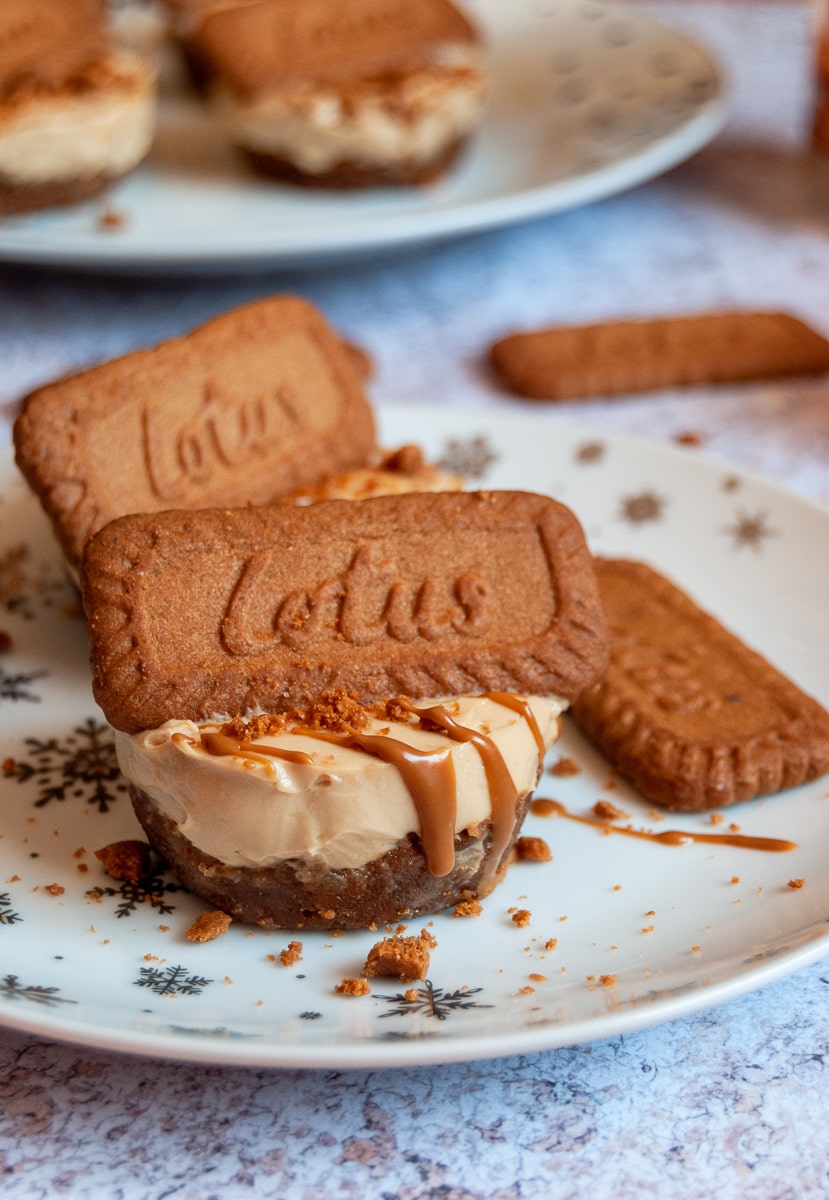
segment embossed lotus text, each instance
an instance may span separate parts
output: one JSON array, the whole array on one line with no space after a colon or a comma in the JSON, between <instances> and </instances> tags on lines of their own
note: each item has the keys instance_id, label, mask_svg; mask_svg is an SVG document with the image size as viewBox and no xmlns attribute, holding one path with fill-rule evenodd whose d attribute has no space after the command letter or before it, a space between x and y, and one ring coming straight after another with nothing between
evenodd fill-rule
<instances>
[{"instance_id":1,"label":"embossed lotus text","mask_svg":"<svg viewBox=\"0 0 829 1200\"><path fill-rule=\"evenodd\" d=\"M483 576L471 569L450 578L429 575L415 579L400 578L394 565L383 561L377 546L367 543L356 550L346 570L309 589L297 589L281 595L272 594L276 550L258 552L245 564L222 624L222 639L230 655L245 655L261 652L278 643L296 649L330 638L360 646L390 638L403 644L420 638L432 641L454 634L464 637L484 636L490 623L490 588Z\"/></svg>"},{"instance_id":2,"label":"embossed lotus text","mask_svg":"<svg viewBox=\"0 0 829 1200\"><path fill-rule=\"evenodd\" d=\"M163 501L176 502L186 498L194 486L204 487L222 470L244 468L245 463L272 453L275 437L285 437L287 431L301 420L299 405L291 387L284 382L265 393L242 400L224 393L216 383L208 380L204 385L202 399L197 411L171 429L169 407L148 401L142 413L142 430L147 473L153 492Z\"/></svg>"},{"instance_id":3,"label":"embossed lotus text","mask_svg":"<svg viewBox=\"0 0 829 1200\"><path fill-rule=\"evenodd\" d=\"M679 644L673 651L652 646L635 637L621 635L617 629L617 662L619 667L642 693L648 696L652 704L666 713L688 714L702 711L711 712L722 707L722 698L701 682L698 655L693 649Z\"/></svg>"}]
</instances>

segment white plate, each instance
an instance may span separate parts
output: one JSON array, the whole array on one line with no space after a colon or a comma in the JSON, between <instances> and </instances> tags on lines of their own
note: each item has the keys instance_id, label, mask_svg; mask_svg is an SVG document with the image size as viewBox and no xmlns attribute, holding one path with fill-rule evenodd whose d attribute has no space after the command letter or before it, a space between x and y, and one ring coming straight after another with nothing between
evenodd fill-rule
<instances>
[{"instance_id":1,"label":"white plate","mask_svg":"<svg viewBox=\"0 0 829 1200\"><path fill-rule=\"evenodd\" d=\"M0 622L13 644L0 659L2 837L0 841L0 1022L85 1044L184 1059L280 1066L343 1067L433 1063L527 1052L618 1034L716 1004L789 973L829 951L829 876L824 868L829 825L829 780L736 807L725 815L746 834L792 839L799 848L784 855L700 844L673 847L611 835L559 818L531 817L524 831L546 838L554 853L553 863L516 865L476 919L437 915L430 924L437 941L428 982L407 999L400 984L376 980L370 997L342 998L333 989L343 977L358 975L375 934L282 934L236 926L212 944L193 945L183 935L202 905L162 875L150 889L115 885L101 871L93 851L113 840L140 834L112 761L111 742L89 692L83 630L42 516L6 458L0 477ZM386 445L417 437L435 458L447 458L487 487L516 486L554 494L575 508L595 550L647 559L669 574L822 702L829 703L829 514L775 487L685 452L521 417L478 417L427 410L384 417ZM556 797L575 813L586 813L602 796L629 812L635 827L713 831L706 815L659 817L623 783L606 790L612 772L570 727L552 756L572 755L583 770L571 779L545 775L536 795ZM303 961L290 968L272 960L294 935L303 942ZM530 910L529 927L516 927L509 909Z\"/></svg>"},{"instance_id":2,"label":"white plate","mask_svg":"<svg viewBox=\"0 0 829 1200\"><path fill-rule=\"evenodd\" d=\"M121 229L104 231L97 226L100 204L0 223L0 259L37 264L123 269L256 267L330 260L492 227L586 203L636 185L688 158L716 134L724 119L723 85L710 57L688 39L618 5L585 0L480 0L469 8L478 16L491 48L493 93L487 120L462 163L444 182L424 190L344 194L298 192L248 176L218 136L215 126L191 96L169 95L162 101L158 141L148 162L113 192L107 203L126 218Z\"/></svg>"}]
</instances>

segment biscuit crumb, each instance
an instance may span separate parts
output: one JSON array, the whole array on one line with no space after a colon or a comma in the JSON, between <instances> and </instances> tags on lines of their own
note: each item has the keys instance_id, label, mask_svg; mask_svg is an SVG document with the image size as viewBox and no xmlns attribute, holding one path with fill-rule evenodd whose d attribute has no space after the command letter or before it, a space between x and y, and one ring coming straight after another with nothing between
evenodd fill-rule
<instances>
[{"instance_id":1,"label":"biscuit crumb","mask_svg":"<svg viewBox=\"0 0 829 1200\"><path fill-rule=\"evenodd\" d=\"M483 905L475 898L459 902L455 907L453 911L454 916L460 918L475 916L479 916L483 910Z\"/></svg>"},{"instance_id":2,"label":"biscuit crumb","mask_svg":"<svg viewBox=\"0 0 829 1200\"><path fill-rule=\"evenodd\" d=\"M599 975L599 983L605 987L612 987L616 985L617 981L617 975L613 973Z\"/></svg>"},{"instance_id":3,"label":"biscuit crumb","mask_svg":"<svg viewBox=\"0 0 829 1200\"><path fill-rule=\"evenodd\" d=\"M517 909L512 914L512 922L517 926L523 928L530 924L531 916L531 912L526 909Z\"/></svg>"},{"instance_id":4,"label":"biscuit crumb","mask_svg":"<svg viewBox=\"0 0 829 1200\"><path fill-rule=\"evenodd\" d=\"M558 938L549 938L545 943L545 950L552 951L556 949L558 942Z\"/></svg>"},{"instance_id":5,"label":"biscuit crumb","mask_svg":"<svg viewBox=\"0 0 829 1200\"><path fill-rule=\"evenodd\" d=\"M805 878L792 878L787 883L787 887L796 890L804 887L806 882Z\"/></svg>"},{"instance_id":6,"label":"biscuit crumb","mask_svg":"<svg viewBox=\"0 0 829 1200\"><path fill-rule=\"evenodd\" d=\"M44 890L55 896L64 894L65 888L57 883L53 883L49 885L44 885Z\"/></svg>"},{"instance_id":7,"label":"biscuit crumb","mask_svg":"<svg viewBox=\"0 0 829 1200\"><path fill-rule=\"evenodd\" d=\"M302 960L302 955L303 945L301 941L292 940L285 949L280 952L279 957L280 962L285 966L292 966ZM269 959L275 957L268 955Z\"/></svg>"},{"instance_id":8,"label":"biscuit crumb","mask_svg":"<svg viewBox=\"0 0 829 1200\"><path fill-rule=\"evenodd\" d=\"M518 989L519 990L513 994L516 996L533 995L535 992L535 988L528 985L526 985Z\"/></svg>"},{"instance_id":9,"label":"biscuit crumb","mask_svg":"<svg viewBox=\"0 0 829 1200\"><path fill-rule=\"evenodd\" d=\"M736 884L740 883L740 877L736 875L733 875L730 880L731 884Z\"/></svg>"},{"instance_id":10,"label":"biscuit crumb","mask_svg":"<svg viewBox=\"0 0 829 1200\"><path fill-rule=\"evenodd\" d=\"M96 226L99 230L107 232L116 232L124 229L127 224L127 219L124 213L111 208L106 208L98 214L96 221Z\"/></svg>"},{"instance_id":11,"label":"biscuit crumb","mask_svg":"<svg viewBox=\"0 0 829 1200\"><path fill-rule=\"evenodd\" d=\"M404 999L409 1003L413 1003L417 1001L419 997L419 991L415 988L409 988L404 993Z\"/></svg>"},{"instance_id":12,"label":"biscuit crumb","mask_svg":"<svg viewBox=\"0 0 829 1200\"><path fill-rule=\"evenodd\" d=\"M593 813L599 820L610 821L628 819L631 814L614 805L608 801L601 799L596 801L592 809Z\"/></svg>"},{"instance_id":13,"label":"biscuit crumb","mask_svg":"<svg viewBox=\"0 0 829 1200\"><path fill-rule=\"evenodd\" d=\"M124 840L108 844L94 853L102 864L107 875L116 880L136 883L150 874L152 851L148 843L137 840Z\"/></svg>"},{"instance_id":14,"label":"biscuit crumb","mask_svg":"<svg viewBox=\"0 0 829 1200\"><path fill-rule=\"evenodd\" d=\"M541 974L537 973L531 973L529 976L530 980L537 982L547 982L547 977Z\"/></svg>"},{"instance_id":15,"label":"biscuit crumb","mask_svg":"<svg viewBox=\"0 0 829 1200\"><path fill-rule=\"evenodd\" d=\"M674 441L679 445L686 447L697 447L701 445L704 439L700 433L693 431L682 431L674 434Z\"/></svg>"},{"instance_id":16,"label":"biscuit crumb","mask_svg":"<svg viewBox=\"0 0 829 1200\"><path fill-rule=\"evenodd\" d=\"M712 812L709 818L711 825L719 825L723 823L725 819L723 815L717 812Z\"/></svg>"},{"instance_id":17,"label":"biscuit crumb","mask_svg":"<svg viewBox=\"0 0 829 1200\"><path fill-rule=\"evenodd\" d=\"M515 847L519 860L523 861L546 862L552 861L552 854L546 841L541 837L521 836L516 840Z\"/></svg>"},{"instance_id":18,"label":"biscuit crumb","mask_svg":"<svg viewBox=\"0 0 829 1200\"><path fill-rule=\"evenodd\" d=\"M184 935L189 941L201 943L213 940L227 932L231 923L232 919L229 915L219 910L201 913Z\"/></svg>"},{"instance_id":19,"label":"biscuit crumb","mask_svg":"<svg viewBox=\"0 0 829 1200\"><path fill-rule=\"evenodd\" d=\"M335 985L334 990L336 994L351 996L360 996L370 994L370 987L366 978L357 979L349 978L344 978L340 984Z\"/></svg>"},{"instance_id":20,"label":"biscuit crumb","mask_svg":"<svg viewBox=\"0 0 829 1200\"><path fill-rule=\"evenodd\" d=\"M561 778L565 778L577 775L581 773L581 768L575 760L569 757L560 757L555 763L550 766L549 771L551 775Z\"/></svg>"},{"instance_id":21,"label":"biscuit crumb","mask_svg":"<svg viewBox=\"0 0 829 1200\"><path fill-rule=\"evenodd\" d=\"M393 977L405 981L422 980L426 979L430 963L430 949L436 945L436 939L424 929L419 936L402 937L396 935L377 942L370 950L364 965L364 975L368 977Z\"/></svg>"}]
</instances>

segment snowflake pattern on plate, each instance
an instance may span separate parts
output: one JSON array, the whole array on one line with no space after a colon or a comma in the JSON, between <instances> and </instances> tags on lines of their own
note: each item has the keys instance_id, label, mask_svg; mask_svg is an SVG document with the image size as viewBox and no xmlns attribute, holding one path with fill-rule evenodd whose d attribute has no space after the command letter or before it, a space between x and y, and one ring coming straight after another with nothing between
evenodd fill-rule
<instances>
[{"instance_id":1,"label":"snowflake pattern on plate","mask_svg":"<svg viewBox=\"0 0 829 1200\"><path fill-rule=\"evenodd\" d=\"M723 530L732 538L732 547L736 552L746 547L759 554L764 548L764 544L767 539L779 536L776 531L768 526L768 513L761 511L751 514L738 510L734 523Z\"/></svg>"},{"instance_id":2,"label":"snowflake pattern on plate","mask_svg":"<svg viewBox=\"0 0 829 1200\"><path fill-rule=\"evenodd\" d=\"M41 702L42 696L30 690L30 685L37 680L47 677L48 672L41 670L29 672L9 673L0 665L0 702L7 701L25 701L37 703Z\"/></svg>"},{"instance_id":3,"label":"snowflake pattern on plate","mask_svg":"<svg viewBox=\"0 0 829 1200\"><path fill-rule=\"evenodd\" d=\"M22 784L33 782L39 787L35 807L41 808L53 802L62 802L71 797L83 799L105 814L120 795L126 793L127 786L119 771L111 732L106 725L90 718L62 739L50 738L43 740L29 736L24 741L28 755L5 760L2 774Z\"/></svg>"},{"instance_id":4,"label":"snowflake pattern on plate","mask_svg":"<svg viewBox=\"0 0 829 1200\"><path fill-rule=\"evenodd\" d=\"M620 518L629 524L636 525L663 520L667 500L661 496L651 490L647 490L637 494L622 497L620 505Z\"/></svg>"},{"instance_id":5,"label":"snowflake pattern on plate","mask_svg":"<svg viewBox=\"0 0 829 1200\"><path fill-rule=\"evenodd\" d=\"M444 450L437 463L440 468L448 472L454 473L470 480L480 481L484 479L490 467L497 461L499 456L492 446L488 437L484 433L466 438L452 438L447 441Z\"/></svg>"},{"instance_id":6,"label":"snowflake pattern on plate","mask_svg":"<svg viewBox=\"0 0 829 1200\"><path fill-rule=\"evenodd\" d=\"M0 554L0 608L27 621L33 621L43 609L53 609L59 605L65 606L69 614L73 615L78 612L78 604L68 580L52 563L36 564L32 558L31 548L24 543L18 543L4 549Z\"/></svg>"},{"instance_id":7,"label":"snowflake pattern on plate","mask_svg":"<svg viewBox=\"0 0 829 1200\"><path fill-rule=\"evenodd\" d=\"M184 886L164 877L163 872L157 871L137 881L121 881L118 886L99 885L87 891L86 895L99 902L105 897L119 897L119 902L114 910L118 919L132 915L145 904L163 916L175 912L175 906L165 902L165 896L176 893L190 894Z\"/></svg>"},{"instance_id":8,"label":"snowflake pattern on plate","mask_svg":"<svg viewBox=\"0 0 829 1200\"><path fill-rule=\"evenodd\" d=\"M203 989L213 983L212 979L188 973L188 969L180 965L171 966L164 969L152 967L141 967L139 973L139 978L133 981L135 986L148 989L160 996L187 995L200 995Z\"/></svg>"},{"instance_id":9,"label":"snowflake pattern on plate","mask_svg":"<svg viewBox=\"0 0 829 1200\"><path fill-rule=\"evenodd\" d=\"M51 1007L61 1004L77 1004L77 1001L60 996L58 987L48 987L40 985L21 985L16 974L7 974L0 982L0 997L16 1001L21 999L28 1000L45 1007Z\"/></svg>"},{"instance_id":10,"label":"snowflake pattern on plate","mask_svg":"<svg viewBox=\"0 0 829 1200\"><path fill-rule=\"evenodd\" d=\"M484 989L462 987L450 992L440 987L435 987L430 980L426 980L422 986L414 986L410 989L391 995L378 994L377 997L393 1006L389 1011L382 1013L380 1017L402 1016L418 1014L444 1021L452 1014L471 1008L489 1008L493 1006L481 1003L474 997Z\"/></svg>"},{"instance_id":11,"label":"snowflake pattern on plate","mask_svg":"<svg viewBox=\"0 0 829 1200\"><path fill-rule=\"evenodd\" d=\"M13 909L10 893L0 893L0 925L13 925L22 921L20 914Z\"/></svg>"}]
</instances>

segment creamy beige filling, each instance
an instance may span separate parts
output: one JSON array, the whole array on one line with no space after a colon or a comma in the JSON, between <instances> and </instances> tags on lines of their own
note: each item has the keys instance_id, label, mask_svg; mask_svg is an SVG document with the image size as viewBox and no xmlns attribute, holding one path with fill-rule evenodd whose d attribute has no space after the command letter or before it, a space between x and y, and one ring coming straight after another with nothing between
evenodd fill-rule
<instances>
[{"instance_id":1,"label":"creamy beige filling","mask_svg":"<svg viewBox=\"0 0 829 1200\"><path fill-rule=\"evenodd\" d=\"M104 86L87 91L36 93L0 106L0 177L14 185L35 185L60 180L91 178L100 174L116 177L125 173L143 159L151 146L155 122L155 78L152 69L136 56L121 51L114 59L113 79Z\"/></svg>"},{"instance_id":2,"label":"creamy beige filling","mask_svg":"<svg viewBox=\"0 0 829 1200\"><path fill-rule=\"evenodd\" d=\"M417 804L399 768L363 751L323 742L303 732L281 732L256 739L258 744L311 756L309 762L292 762L281 758L210 754L203 737L222 728L219 722L202 724L173 720L154 730L132 735L115 733L118 756L123 775L149 795L194 846L228 866L262 867L287 859L311 860L327 869L356 868L382 855L410 832L421 833ZM532 725L520 711L488 697L455 697L440 702L460 725L482 734L498 749L519 797L535 788L539 770L539 747ZM364 732L392 739L421 751L449 753L454 764L456 804L454 826L456 834L492 817L493 801L484 758L473 742L459 742L419 726L377 719ZM567 705L557 698L528 697L528 704L545 748L559 736L559 715ZM426 708L438 701L416 701L416 707Z\"/></svg>"},{"instance_id":3,"label":"creamy beige filling","mask_svg":"<svg viewBox=\"0 0 829 1200\"><path fill-rule=\"evenodd\" d=\"M465 137L479 124L485 103L486 83L480 53L465 47L447 56L447 67L421 68L393 84L366 84L345 99L334 87L296 88L246 100L223 93L216 100L232 141L248 150L286 159L308 174L321 173L344 161L373 166L428 162L448 146Z\"/></svg>"}]
</instances>

